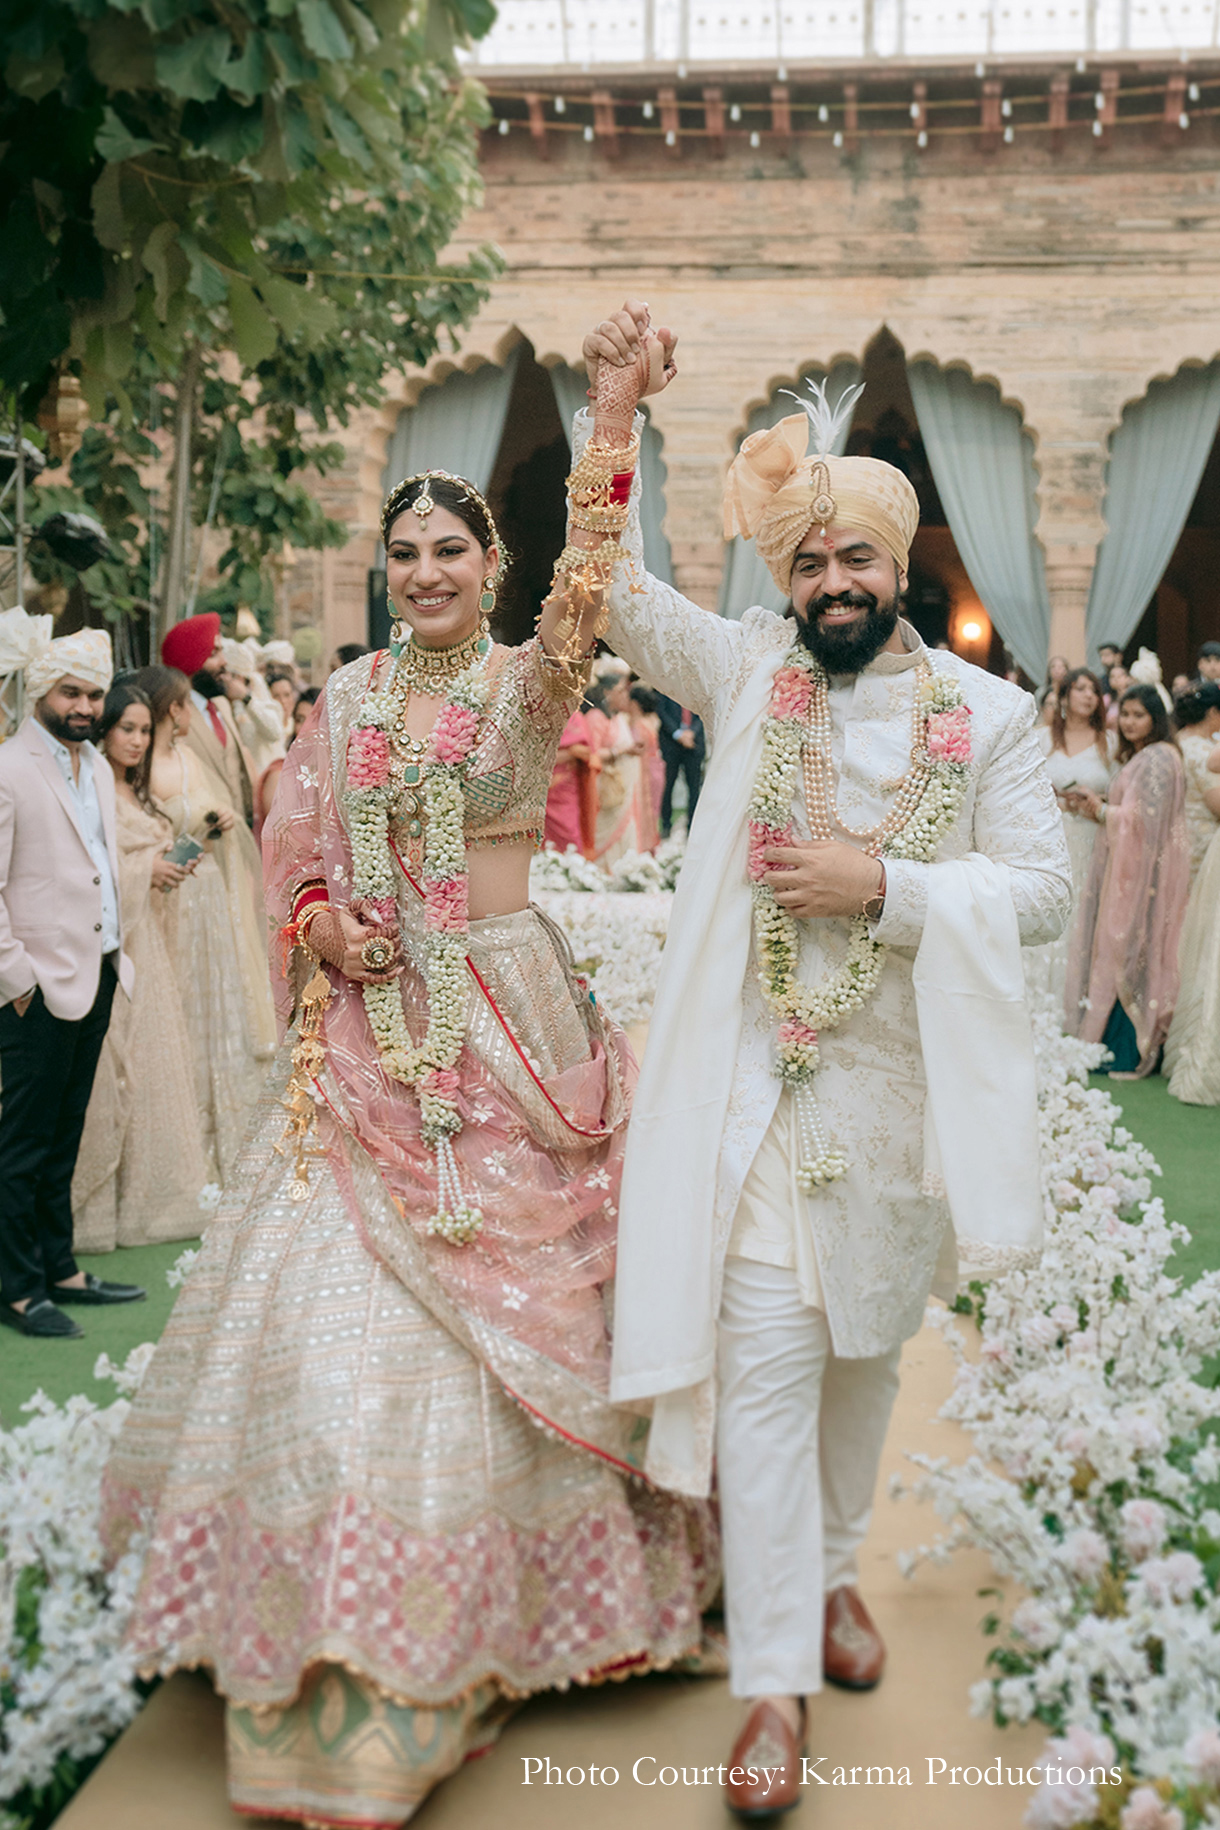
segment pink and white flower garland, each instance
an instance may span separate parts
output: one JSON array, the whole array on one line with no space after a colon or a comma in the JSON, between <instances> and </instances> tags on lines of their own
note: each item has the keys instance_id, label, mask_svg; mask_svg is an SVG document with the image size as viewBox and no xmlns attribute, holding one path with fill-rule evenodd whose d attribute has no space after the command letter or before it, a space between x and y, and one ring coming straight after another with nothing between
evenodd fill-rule
<instances>
[{"instance_id":1,"label":"pink and white flower garland","mask_svg":"<svg viewBox=\"0 0 1220 1830\"><path fill-rule=\"evenodd\" d=\"M416 1090L420 1103L423 1140L435 1151L439 1201L428 1231L455 1245L466 1244L482 1230L483 1216L463 1195L451 1140L461 1129L457 1065L465 1039L468 991L466 959L469 924L463 781L487 699L484 658L456 679L436 720L422 767L425 812L424 912L427 935L426 977L429 1016L427 1032L418 1047L410 1041L399 983L363 985L363 1001L383 1068L391 1077ZM389 836L390 813L398 793L390 735L402 717L410 686L406 662L399 658L383 691L366 695L360 725L349 734L345 806L352 843L354 896L365 900L373 919L387 926L397 922L397 882Z\"/></svg>"},{"instance_id":2,"label":"pink and white flower garland","mask_svg":"<svg viewBox=\"0 0 1220 1830\"><path fill-rule=\"evenodd\" d=\"M776 673L763 734L762 753L748 815L748 875L752 888L756 948L763 996L776 1019L776 1074L798 1094L799 1183L807 1192L847 1175L847 1158L828 1144L812 1096L820 1031L835 1027L868 1001L880 980L887 948L873 938L864 915L853 918L848 953L839 968L813 987L799 979L800 933L797 919L781 906L763 879L769 867L763 853L770 847L792 845L794 834L792 808L803 751L811 736L810 715L816 687L825 680L819 662L796 642ZM929 672L922 683L924 747L920 762L926 772L922 793L902 825L885 839L880 856L930 862L960 811L968 783L971 752L970 717L959 682L950 675Z\"/></svg>"}]
</instances>

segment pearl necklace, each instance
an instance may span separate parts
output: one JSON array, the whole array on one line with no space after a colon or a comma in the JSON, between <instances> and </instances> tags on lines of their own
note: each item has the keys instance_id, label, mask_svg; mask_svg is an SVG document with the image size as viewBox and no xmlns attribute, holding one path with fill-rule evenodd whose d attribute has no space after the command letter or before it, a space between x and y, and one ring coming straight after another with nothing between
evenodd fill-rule
<instances>
[{"instance_id":1,"label":"pearl necklace","mask_svg":"<svg viewBox=\"0 0 1220 1830\"><path fill-rule=\"evenodd\" d=\"M856 830L838 814L831 748L832 728L827 675L819 663L812 670L813 686L803 758L807 816L813 839L830 840L837 834L847 837L870 856L879 857L892 837L903 829L924 793L929 772L926 739L927 686L932 676L931 666L923 660L915 665L915 689L912 701L911 764L898 787L892 809L876 827Z\"/></svg>"}]
</instances>

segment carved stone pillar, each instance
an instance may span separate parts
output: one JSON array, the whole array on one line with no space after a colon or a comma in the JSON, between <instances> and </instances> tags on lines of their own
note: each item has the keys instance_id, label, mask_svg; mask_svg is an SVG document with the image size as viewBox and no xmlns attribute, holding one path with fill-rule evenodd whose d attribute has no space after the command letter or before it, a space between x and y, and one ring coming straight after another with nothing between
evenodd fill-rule
<instances>
[{"instance_id":1,"label":"carved stone pillar","mask_svg":"<svg viewBox=\"0 0 1220 1830\"><path fill-rule=\"evenodd\" d=\"M1061 655L1074 667L1086 663L1085 617L1096 552L1095 545L1057 544L1045 547L1045 565L1047 585L1051 604L1051 619L1048 655Z\"/></svg>"}]
</instances>

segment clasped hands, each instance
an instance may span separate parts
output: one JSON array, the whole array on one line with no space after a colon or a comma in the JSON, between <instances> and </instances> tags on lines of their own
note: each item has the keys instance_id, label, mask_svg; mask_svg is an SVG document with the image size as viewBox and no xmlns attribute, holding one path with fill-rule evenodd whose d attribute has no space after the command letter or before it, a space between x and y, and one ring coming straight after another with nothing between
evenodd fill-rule
<instances>
[{"instance_id":1,"label":"clasped hands","mask_svg":"<svg viewBox=\"0 0 1220 1830\"><path fill-rule=\"evenodd\" d=\"M864 903L880 892L885 873L879 860L842 842L815 840L765 848L762 859L771 866L761 879L773 891L777 903L791 915L804 919L861 915Z\"/></svg>"}]
</instances>

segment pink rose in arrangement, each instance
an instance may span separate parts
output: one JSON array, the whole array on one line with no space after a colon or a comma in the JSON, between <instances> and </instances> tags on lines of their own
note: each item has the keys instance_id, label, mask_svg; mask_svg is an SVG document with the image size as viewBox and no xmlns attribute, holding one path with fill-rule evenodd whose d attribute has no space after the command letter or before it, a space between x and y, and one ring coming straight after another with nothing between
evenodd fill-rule
<instances>
[{"instance_id":1,"label":"pink rose in arrangement","mask_svg":"<svg viewBox=\"0 0 1220 1830\"><path fill-rule=\"evenodd\" d=\"M970 713L967 707L959 706L950 710L930 715L927 721L927 746L929 755L935 760L945 760L957 763L967 763L972 759Z\"/></svg>"},{"instance_id":2,"label":"pink rose in arrangement","mask_svg":"<svg viewBox=\"0 0 1220 1830\"><path fill-rule=\"evenodd\" d=\"M819 1033L809 1025L797 1019L787 1019L779 1026L777 1039L780 1047L816 1047Z\"/></svg>"},{"instance_id":3,"label":"pink rose in arrangement","mask_svg":"<svg viewBox=\"0 0 1220 1830\"><path fill-rule=\"evenodd\" d=\"M352 789L371 789L385 787L390 780L391 756L388 735L374 725L354 730L349 739L347 758L348 783Z\"/></svg>"},{"instance_id":4,"label":"pink rose in arrangement","mask_svg":"<svg viewBox=\"0 0 1220 1830\"><path fill-rule=\"evenodd\" d=\"M445 705L437 718L432 735L432 754L439 763L450 766L457 766L465 760L473 746L479 722L477 713L465 706Z\"/></svg>"},{"instance_id":5,"label":"pink rose in arrangement","mask_svg":"<svg viewBox=\"0 0 1220 1830\"><path fill-rule=\"evenodd\" d=\"M451 1069L432 1069L425 1073L419 1081L419 1091L436 1099L454 1102L458 1098L460 1083L458 1071Z\"/></svg>"},{"instance_id":6,"label":"pink rose in arrangement","mask_svg":"<svg viewBox=\"0 0 1220 1830\"><path fill-rule=\"evenodd\" d=\"M425 917L428 927L436 932L463 933L468 930L468 879L463 875L445 880L427 880L425 887Z\"/></svg>"},{"instance_id":7,"label":"pink rose in arrangement","mask_svg":"<svg viewBox=\"0 0 1220 1830\"><path fill-rule=\"evenodd\" d=\"M812 696L813 684L811 676L802 669L784 666L777 673L773 682L770 708L772 716L777 719L803 719L807 714Z\"/></svg>"},{"instance_id":8,"label":"pink rose in arrangement","mask_svg":"<svg viewBox=\"0 0 1220 1830\"><path fill-rule=\"evenodd\" d=\"M771 865L763 857L764 851L771 847L786 847L793 843L793 828L791 824L781 828L772 827L760 822L750 821L748 829L748 876L751 881L760 881Z\"/></svg>"}]
</instances>

